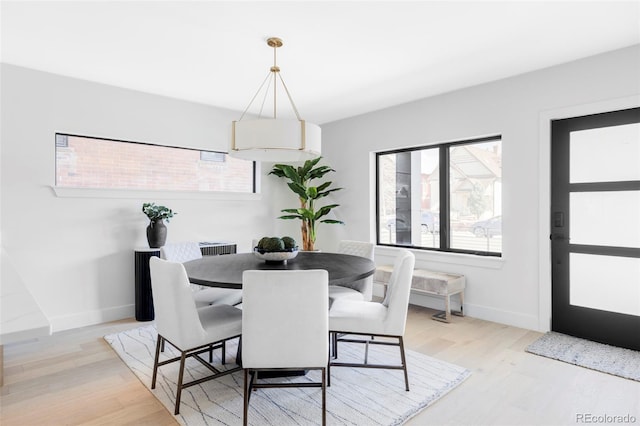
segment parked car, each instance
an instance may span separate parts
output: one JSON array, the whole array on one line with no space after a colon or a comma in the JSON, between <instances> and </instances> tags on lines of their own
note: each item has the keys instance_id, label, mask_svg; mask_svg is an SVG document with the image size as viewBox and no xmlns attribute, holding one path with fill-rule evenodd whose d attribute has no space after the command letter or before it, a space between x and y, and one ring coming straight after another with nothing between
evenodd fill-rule
<instances>
[{"instance_id":1,"label":"parked car","mask_svg":"<svg viewBox=\"0 0 640 426\"><path fill-rule=\"evenodd\" d=\"M439 232L439 214L428 211L421 212L421 226L423 232ZM392 228L396 227L401 230L409 229L409 225L404 219L396 218L392 217L387 220L387 227L391 229Z\"/></svg>"},{"instance_id":2,"label":"parked car","mask_svg":"<svg viewBox=\"0 0 640 426\"><path fill-rule=\"evenodd\" d=\"M501 216L496 216L489 219L484 220L476 222L471 225L471 230L475 236L480 237L491 237L503 234L502 233L502 225Z\"/></svg>"},{"instance_id":3,"label":"parked car","mask_svg":"<svg viewBox=\"0 0 640 426\"><path fill-rule=\"evenodd\" d=\"M421 223L423 230L428 232L435 233L439 232L439 225L440 227L439 218L439 213L434 213L430 211L423 211L421 215L422 218Z\"/></svg>"},{"instance_id":4,"label":"parked car","mask_svg":"<svg viewBox=\"0 0 640 426\"><path fill-rule=\"evenodd\" d=\"M387 220L386 226L390 229L396 228L396 227L401 230L407 229L408 225L406 221L398 218L392 217Z\"/></svg>"}]
</instances>

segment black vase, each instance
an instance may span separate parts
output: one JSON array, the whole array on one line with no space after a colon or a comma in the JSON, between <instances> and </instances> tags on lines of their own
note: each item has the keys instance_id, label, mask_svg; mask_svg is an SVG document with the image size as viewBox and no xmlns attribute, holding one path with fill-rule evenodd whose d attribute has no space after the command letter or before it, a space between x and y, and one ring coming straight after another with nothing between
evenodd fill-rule
<instances>
[{"instance_id":1,"label":"black vase","mask_svg":"<svg viewBox=\"0 0 640 426\"><path fill-rule=\"evenodd\" d=\"M148 243L150 248L159 248L165 245L167 234L167 229L162 219L157 219L156 221L151 221L146 230Z\"/></svg>"}]
</instances>

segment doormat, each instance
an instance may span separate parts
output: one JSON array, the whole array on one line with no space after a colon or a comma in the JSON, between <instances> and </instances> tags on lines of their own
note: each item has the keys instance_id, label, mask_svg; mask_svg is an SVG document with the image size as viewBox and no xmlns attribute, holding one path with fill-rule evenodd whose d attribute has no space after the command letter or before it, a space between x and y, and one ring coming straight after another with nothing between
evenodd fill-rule
<instances>
[{"instance_id":1,"label":"doormat","mask_svg":"<svg viewBox=\"0 0 640 426\"><path fill-rule=\"evenodd\" d=\"M548 332L524 349L531 353L602 372L632 380L640 381L640 351L616 347L554 332Z\"/></svg>"}]
</instances>

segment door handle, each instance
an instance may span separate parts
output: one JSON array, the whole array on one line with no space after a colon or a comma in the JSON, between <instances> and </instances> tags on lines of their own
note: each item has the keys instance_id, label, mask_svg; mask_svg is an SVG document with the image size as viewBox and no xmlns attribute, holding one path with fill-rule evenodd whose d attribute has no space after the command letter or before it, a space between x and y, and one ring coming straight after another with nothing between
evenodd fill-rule
<instances>
[{"instance_id":1,"label":"door handle","mask_svg":"<svg viewBox=\"0 0 640 426\"><path fill-rule=\"evenodd\" d=\"M550 236L550 240L555 241L560 241L565 240L569 241L571 239L567 237L566 238L564 234L556 233L558 234L551 234Z\"/></svg>"}]
</instances>

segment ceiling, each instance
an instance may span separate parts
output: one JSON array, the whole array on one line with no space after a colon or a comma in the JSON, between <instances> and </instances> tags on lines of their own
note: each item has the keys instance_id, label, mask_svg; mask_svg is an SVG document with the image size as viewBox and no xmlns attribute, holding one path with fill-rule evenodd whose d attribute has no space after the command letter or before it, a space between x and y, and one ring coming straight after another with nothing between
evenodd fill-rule
<instances>
[{"instance_id":1,"label":"ceiling","mask_svg":"<svg viewBox=\"0 0 640 426\"><path fill-rule=\"evenodd\" d=\"M270 35L284 39L284 46L277 51L278 66L302 118L320 124L442 93L535 70L640 43L640 1L555 1L551 2L421 1L333 1L232 1L5 1L1 1L1 62L240 111L244 110L273 64L273 50L265 44Z\"/></svg>"}]
</instances>

